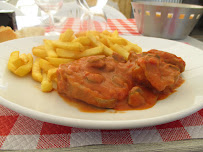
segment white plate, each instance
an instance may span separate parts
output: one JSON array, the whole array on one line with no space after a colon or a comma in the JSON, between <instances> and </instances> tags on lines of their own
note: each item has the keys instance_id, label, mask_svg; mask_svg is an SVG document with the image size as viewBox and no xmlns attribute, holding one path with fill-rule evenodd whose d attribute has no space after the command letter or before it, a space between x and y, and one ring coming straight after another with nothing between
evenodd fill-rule
<instances>
[{"instance_id":1,"label":"white plate","mask_svg":"<svg viewBox=\"0 0 203 152\"><path fill-rule=\"evenodd\" d=\"M89 113L81 112L76 108L69 105L55 92L49 93L43 93L38 89L39 83L33 81L31 76L20 78L14 75L7 70L7 64L9 56L12 51L18 50L22 53L30 53L32 48L33 47L42 44L42 42L45 37L33 37L9 41L0 44L0 104L5 106L24 115L43 121L62 125L82 128L103 129L121 129L143 127L161 124L173 121L182 118L195 112L203 108L203 51L199 49L186 44L174 41L156 38L138 36L138 37L129 36L124 38L126 38L142 47L144 52L153 48L173 53L183 58L186 62L186 70L183 74L183 76L186 81L182 86L178 88L178 91L174 93L164 100L159 101L154 107L144 110L137 110L114 113L107 112L101 113ZM56 37L47 37L45 38L56 39Z\"/></svg>"}]
</instances>

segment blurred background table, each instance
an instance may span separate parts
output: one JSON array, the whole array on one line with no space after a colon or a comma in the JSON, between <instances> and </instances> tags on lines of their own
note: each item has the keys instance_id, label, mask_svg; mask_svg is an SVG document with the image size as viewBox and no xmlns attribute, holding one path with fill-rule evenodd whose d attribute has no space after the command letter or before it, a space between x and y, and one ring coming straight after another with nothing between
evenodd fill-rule
<instances>
[{"instance_id":1,"label":"blurred background table","mask_svg":"<svg viewBox=\"0 0 203 152\"><path fill-rule=\"evenodd\" d=\"M33 0L8 0L7 2L13 6L15 6L14 7L16 11L18 27L20 29L24 27L43 25L45 26L48 25L48 17L44 12L40 10ZM107 14L108 19L131 19L133 20L132 8L129 0L124 1L118 0L109 0L106 7L104 9ZM60 26L65 22L66 18L79 18L81 14L81 11L74 11L79 9L74 9L77 7L74 1L75 0L64 0L64 4L63 6L55 16L56 26ZM195 46L199 48L203 49L203 47L200 41L203 42L203 15L191 33L186 39L182 40L180 40ZM203 1L199 0L196 0L192 2L187 0L175 0L177 1L186 3L190 4L194 4L203 5ZM0 9L5 9L5 6L0 6ZM158 1L156 0L150 0L153 1ZM135 1L137 0L132 0ZM145 1L147 0L142 0Z\"/></svg>"},{"instance_id":2,"label":"blurred background table","mask_svg":"<svg viewBox=\"0 0 203 152\"><path fill-rule=\"evenodd\" d=\"M176 2L190 4L203 5L203 1L201 0L163 0L108 0L107 6L108 5L119 11L128 19L133 18L132 8L131 6L131 2L142 1L155 1ZM7 2L15 6L23 12L24 14L28 15L40 15L41 12L39 11L37 7L34 3L34 0L7 0ZM203 16L190 34L190 36L201 41L203 41ZM73 2L75 0L64 0L64 4L65 3ZM0 8L1 10L1 5Z\"/></svg>"}]
</instances>

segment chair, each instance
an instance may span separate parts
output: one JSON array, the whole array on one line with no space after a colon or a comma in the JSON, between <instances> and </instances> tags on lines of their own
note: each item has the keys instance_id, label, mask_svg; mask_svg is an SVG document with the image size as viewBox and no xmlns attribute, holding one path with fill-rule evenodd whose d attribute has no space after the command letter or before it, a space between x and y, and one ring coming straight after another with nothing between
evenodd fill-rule
<instances>
[{"instance_id":1,"label":"chair","mask_svg":"<svg viewBox=\"0 0 203 152\"><path fill-rule=\"evenodd\" d=\"M79 18L81 16L82 12L82 11L78 6L76 2L67 2L69 3L64 3L62 7L55 15L56 16L65 16ZM121 12L114 8L108 5L107 4L104 8L104 12L105 12L108 19L126 19L126 18Z\"/></svg>"},{"instance_id":2,"label":"chair","mask_svg":"<svg viewBox=\"0 0 203 152\"><path fill-rule=\"evenodd\" d=\"M131 2L133 0L110 0L112 1L116 3L117 3L118 6L120 11L128 18L131 18L132 9Z\"/></svg>"},{"instance_id":3,"label":"chair","mask_svg":"<svg viewBox=\"0 0 203 152\"><path fill-rule=\"evenodd\" d=\"M14 6L8 3L4 2L0 2L0 10L14 10L16 15L19 16L24 16L24 15L21 10L20 10Z\"/></svg>"}]
</instances>

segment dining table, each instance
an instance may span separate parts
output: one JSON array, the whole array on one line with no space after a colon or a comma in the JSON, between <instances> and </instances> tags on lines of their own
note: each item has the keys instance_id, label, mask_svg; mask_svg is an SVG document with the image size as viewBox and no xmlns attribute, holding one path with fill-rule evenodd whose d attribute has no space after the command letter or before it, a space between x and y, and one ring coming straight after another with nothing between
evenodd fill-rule
<instances>
[{"instance_id":1,"label":"dining table","mask_svg":"<svg viewBox=\"0 0 203 152\"><path fill-rule=\"evenodd\" d=\"M203 151L203 109L200 110L183 118L168 123L151 126L126 129L99 129L79 128L71 126L64 126L31 118L27 116L12 110L0 104L0 150L27 151L74 151L72 152L96 151L105 152L112 151L196 151ZM129 36L138 36L142 37L137 28L135 19L108 19L107 24L107 29L111 32L117 30L120 35ZM80 32L80 27L79 20L72 18L64 18L63 23L57 26L56 25L56 30L61 33L70 28L75 32ZM189 36L182 40L173 40L175 41L196 47L203 50L203 43ZM95 30L100 30L98 25ZM50 31L47 27L46 32Z\"/></svg>"}]
</instances>

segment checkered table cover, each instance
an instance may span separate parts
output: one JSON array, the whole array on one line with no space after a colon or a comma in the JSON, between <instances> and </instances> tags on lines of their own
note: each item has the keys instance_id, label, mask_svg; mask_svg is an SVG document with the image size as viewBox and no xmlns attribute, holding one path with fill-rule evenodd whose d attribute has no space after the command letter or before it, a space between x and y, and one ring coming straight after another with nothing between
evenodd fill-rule
<instances>
[{"instance_id":1,"label":"checkered table cover","mask_svg":"<svg viewBox=\"0 0 203 152\"><path fill-rule=\"evenodd\" d=\"M77 128L67 126L63 126L40 121L25 116L11 110L5 107L0 105L0 150L12 150L37 149L60 148L70 147L74 147L87 145L102 144L128 144L143 143L164 142L187 139L198 138L203 138L203 109L193 114L182 119L165 124L149 127L131 129L117 130L100 130ZM117 29L120 34L131 35L139 35L137 30L135 21L132 19L125 20L117 19L108 20L108 30L113 31ZM72 28L75 32L79 31L79 24L73 19L68 19L66 23L62 28L56 29L61 32L68 28Z\"/></svg>"},{"instance_id":2,"label":"checkered table cover","mask_svg":"<svg viewBox=\"0 0 203 152\"><path fill-rule=\"evenodd\" d=\"M137 27L134 19L125 19L127 20L119 19L108 19L107 30L111 32L118 30L119 34L124 35L140 35L137 29ZM77 33L77 32L81 31L80 23L80 19L68 18L63 24L63 26L62 27L59 23L59 26L56 26L56 31L61 33L62 32L69 28L73 30L73 31ZM102 31L102 27L98 22L94 22L95 26L95 29L98 31ZM47 29L47 33L49 30L50 29ZM62 18L61 20L63 20Z\"/></svg>"}]
</instances>

